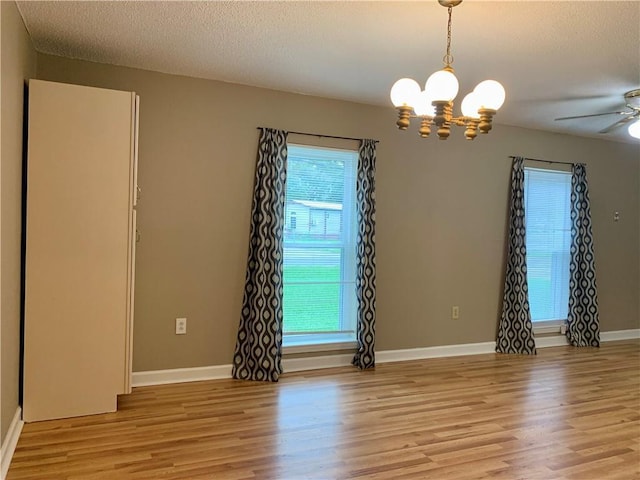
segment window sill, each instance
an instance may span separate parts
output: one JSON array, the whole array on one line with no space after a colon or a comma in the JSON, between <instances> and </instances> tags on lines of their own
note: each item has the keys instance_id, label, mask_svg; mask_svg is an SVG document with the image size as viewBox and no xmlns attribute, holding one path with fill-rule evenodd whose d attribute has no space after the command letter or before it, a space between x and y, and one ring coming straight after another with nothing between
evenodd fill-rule
<instances>
[{"instance_id":1,"label":"window sill","mask_svg":"<svg viewBox=\"0 0 640 480\"><path fill-rule=\"evenodd\" d=\"M348 350L352 350L356 348L357 344L353 334L343 333L328 333L326 334L292 335L283 335L283 354L289 354L328 351Z\"/></svg>"}]
</instances>

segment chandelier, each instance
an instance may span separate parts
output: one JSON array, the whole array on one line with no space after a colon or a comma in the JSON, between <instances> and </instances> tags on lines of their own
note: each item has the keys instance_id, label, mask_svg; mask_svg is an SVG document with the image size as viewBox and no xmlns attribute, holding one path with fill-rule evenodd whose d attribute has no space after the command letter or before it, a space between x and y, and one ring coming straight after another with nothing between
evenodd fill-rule
<instances>
[{"instance_id":1,"label":"chandelier","mask_svg":"<svg viewBox=\"0 0 640 480\"><path fill-rule=\"evenodd\" d=\"M414 79L403 78L394 83L390 93L391 100L398 111L398 119L396 124L400 130L405 130L409 127L411 118L420 118L419 135L426 138L431 132L431 127L435 125L439 139L448 139L452 125L465 127L465 138L472 141L479 132L485 134L491 130L493 117L505 101L505 91L501 84L494 80L486 80L478 84L473 91L465 96L461 103L462 116L453 116L453 101L458 92L459 84L452 67L453 59L451 52L451 19L453 7L460 4L463 0L438 0L439 4L448 8L448 20L446 53L443 58L444 68L432 74L428 79L424 91Z\"/></svg>"}]
</instances>

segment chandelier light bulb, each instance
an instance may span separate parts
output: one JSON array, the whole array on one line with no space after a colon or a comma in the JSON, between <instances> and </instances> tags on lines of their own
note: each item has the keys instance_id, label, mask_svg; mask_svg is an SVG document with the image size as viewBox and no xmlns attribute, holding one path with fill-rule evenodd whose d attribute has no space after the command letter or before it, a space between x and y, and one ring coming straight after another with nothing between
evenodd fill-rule
<instances>
[{"instance_id":1,"label":"chandelier light bulb","mask_svg":"<svg viewBox=\"0 0 640 480\"><path fill-rule=\"evenodd\" d=\"M428 79L425 85L425 90L428 91L431 98L436 101L452 101L457 95L459 88L458 80L452 72L445 70L441 70L432 74Z\"/></svg>"},{"instance_id":2,"label":"chandelier light bulb","mask_svg":"<svg viewBox=\"0 0 640 480\"><path fill-rule=\"evenodd\" d=\"M414 101L413 105L414 111L417 116L435 116L435 108L432 104L432 99L428 91L424 90L417 95Z\"/></svg>"},{"instance_id":3,"label":"chandelier light bulb","mask_svg":"<svg viewBox=\"0 0 640 480\"><path fill-rule=\"evenodd\" d=\"M482 108L497 110L503 105L506 95L504 88L500 83L494 80L485 80L477 85L474 90L478 97Z\"/></svg>"},{"instance_id":4,"label":"chandelier light bulb","mask_svg":"<svg viewBox=\"0 0 640 480\"><path fill-rule=\"evenodd\" d=\"M461 103L461 109L463 116L467 117L476 118L480 118L478 111L481 107L481 103L476 92L469 92L464 98Z\"/></svg>"},{"instance_id":5,"label":"chandelier light bulb","mask_svg":"<svg viewBox=\"0 0 640 480\"><path fill-rule=\"evenodd\" d=\"M628 127L628 134L635 138L640 139L640 120L637 120Z\"/></svg>"},{"instance_id":6,"label":"chandelier light bulb","mask_svg":"<svg viewBox=\"0 0 640 480\"><path fill-rule=\"evenodd\" d=\"M394 83L390 93L391 101L395 107L408 106L413 106L412 104L415 98L420 94L421 90L420 85L415 80L408 78L402 78Z\"/></svg>"}]
</instances>

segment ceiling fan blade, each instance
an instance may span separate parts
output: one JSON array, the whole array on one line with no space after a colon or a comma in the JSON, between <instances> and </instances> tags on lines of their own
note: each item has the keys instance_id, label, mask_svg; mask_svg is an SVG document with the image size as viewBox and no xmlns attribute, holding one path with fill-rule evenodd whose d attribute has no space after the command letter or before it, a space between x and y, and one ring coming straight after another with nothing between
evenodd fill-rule
<instances>
[{"instance_id":1,"label":"ceiling fan blade","mask_svg":"<svg viewBox=\"0 0 640 480\"><path fill-rule=\"evenodd\" d=\"M595 114L585 115L576 116L572 116L556 118L554 119L555 121L564 120L577 119L581 118L594 117L608 115L616 114L623 115L630 115L634 112L621 111L617 111L615 112L611 112Z\"/></svg>"},{"instance_id":2,"label":"ceiling fan blade","mask_svg":"<svg viewBox=\"0 0 640 480\"><path fill-rule=\"evenodd\" d=\"M630 122L636 118L637 118L637 115L632 115L628 116L601 130L597 133L604 134L608 133L613 130L618 128Z\"/></svg>"}]
</instances>

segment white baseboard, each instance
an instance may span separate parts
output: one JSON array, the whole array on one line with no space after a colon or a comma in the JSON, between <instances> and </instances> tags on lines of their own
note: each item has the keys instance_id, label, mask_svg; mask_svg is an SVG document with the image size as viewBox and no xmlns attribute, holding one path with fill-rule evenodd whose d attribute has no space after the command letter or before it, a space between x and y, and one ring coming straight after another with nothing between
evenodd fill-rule
<instances>
[{"instance_id":1,"label":"white baseboard","mask_svg":"<svg viewBox=\"0 0 640 480\"><path fill-rule=\"evenodd\" d=\"M605 332L601 332L600 337L602 342L615 341L621 340L636 339L640 338L640 329L627 329L629 330L624 330Z\"/></svg>"},{"instance_id":2,"label":"white baseboard","mask_svg":"<svg viewBox=\"0 0 640 480\"><path fill-rule=\"evenodd\" d=\"M231 378L231 365L219 365L217 366L196 367L151 371L133 372L132 377L132 386L134 387L188 382L221 379Z\"/></svg>"},{"instance_id":3,"label":"white baseboard","mask_svg":"<svg viewBox=\"0 0 640 480\"><path fill-rule=\"evenodd\" d=\"M21 418L21 408L18 407L15 413L4 440L0 449L0 479L4 480L8 472L10 464L18 442L19 437L23 427L24 423Z\"/></svg>"},{"instance_id":4,"label":"white baseboard","mask_svg":"<svg viewBox=\"0 0 640 480\"><path fill-rule=\"evenodd\" d=\"M224 365L175 369L137 372L133 372L132 377L132 386L135 387L199 381L223 379L227 379L231 378L232 365ZM292 372L346 366L350 365L353 355L345 354L340 355L331 355L315 357L310 357L283 359L283 369L287 372Z\"/></svg>"},{"instance_id":5,"label":"white baseboard","mask_svg":"<svg viewBox=\"0 0 640 480\"><path fill-rule=\"evenodd\" d=\"M231 378L231 364L214 366L140 372L134 372L132 376L132 383L134 387ZM376 363L385 363L433 358L483 354L495 352L495 342L482 342L480 343L464 344L395 350L389 350L376 352ZM293 372L347 366L351 365L353 354L343 354L283 359L283 368L285 372ZM601 342L640 338L640 329L631 329L601 333ZM555 335L535 338L537 348L541 348L568 345L566 335Z\"/></svg>"},{"instance_id":6,"label":"white baseboard","mask_svg":"<svg viewBox=\"0 0 640 480\"><path fill-rule=\"evenodd\" d=\"M629 330L624 330L605 332L600 332L600 341L603 343L614 341L634 339L640 338L640 329L627 329ZM537 348L553 347L558 346L563 346L570 345L565 335L553 335L555 336L536 337L535 340Z\"/></svg>"},{"instance_id":7,"label":"white baseboard","mask_svg":"<svg viewBox=\"0 0 640 480\"><path fill-rule=\"evenodd\" d=\"M376 352L376 363L385 363L401 361L426 359L431 358L448 357L466 355L472 355L488 353L495 353L495 342L481 342L483 343L463 344L406 349L398 350L391 350Z\"/></svg>"}]
</instances>

